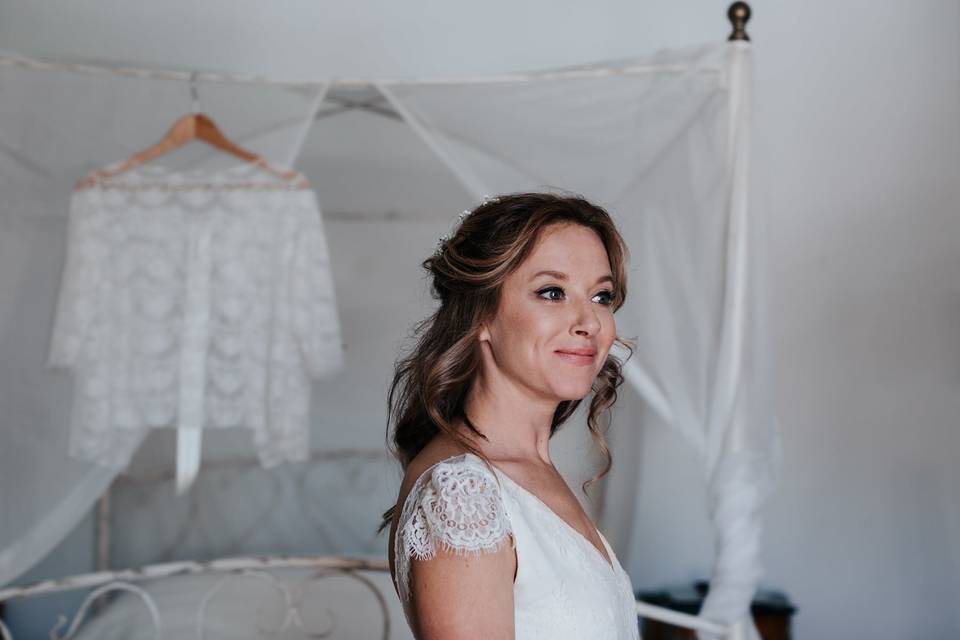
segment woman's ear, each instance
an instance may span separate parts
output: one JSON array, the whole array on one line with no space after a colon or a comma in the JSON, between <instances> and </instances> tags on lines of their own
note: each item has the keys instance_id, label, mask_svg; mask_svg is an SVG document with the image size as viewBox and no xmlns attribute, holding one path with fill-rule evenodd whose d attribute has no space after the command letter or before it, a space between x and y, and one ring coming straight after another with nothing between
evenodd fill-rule
<instances>
[{"instance_id":1,"label":"woman's ear","mask_svg":"<svg viewBox=\"0 0 960 640\"><path fill-rule=\"evenodd\" d=\"M490 340L490 333L487 327L486 323L480 323L480 330L478 334L478 341L482 342Z\"/></svg>"}]
</instances>

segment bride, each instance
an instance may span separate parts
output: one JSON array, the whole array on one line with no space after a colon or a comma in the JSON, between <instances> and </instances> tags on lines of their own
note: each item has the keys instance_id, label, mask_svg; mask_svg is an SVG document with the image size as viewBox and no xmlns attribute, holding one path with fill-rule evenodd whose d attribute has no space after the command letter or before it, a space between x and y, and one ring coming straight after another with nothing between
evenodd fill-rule
<instances>
[{"instance_id":1,"label":"bride","mask_svg":"<svg viewBox=\"0 0 960 640\"><path fill-rule=\"evenodd\" d=\"M616 401L616 388L622 383L621 362L608 352L617 339L614 312L624 303L627 248L607 212L579 197L539 193L517 193L490 199L464 215L452 238L442 238L434 255L424 261L440 307L417 327L419 338L412 353L398 362L387 402L395 425L390 445L405 471L396 504L385 512L379 531L390 525L388 556L393 580L411 630L418 639L637 639L639 632L631 581L605 537L593 524L551 460L549 440L591 391L587 428L606 459L605 469L584 484L584 488L610 471L612 459L599 419Z\"/></svg>"}]
</instances>

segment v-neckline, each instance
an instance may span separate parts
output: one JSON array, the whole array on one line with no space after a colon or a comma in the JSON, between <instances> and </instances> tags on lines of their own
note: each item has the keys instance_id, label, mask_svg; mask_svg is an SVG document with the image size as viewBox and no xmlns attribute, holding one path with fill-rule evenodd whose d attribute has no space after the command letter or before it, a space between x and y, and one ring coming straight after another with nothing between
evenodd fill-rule
<instances>
[{"instance_id":1,"label":"v-neckline","mask_svg":"<svg viewBox=\"0 0 960 640\"><path fill-rule=\"evenodd\" d=\"M592 525L605 549L609 557L609 561L600 551L585 535L570 524L558 514L554 510L535 494L524 487L514 480L505 472L495 465L491 464L498 473L523 493L531 498L540 505L571 532L590 547L599 559L608 567L611 572L616 573L616 568L613 563L613 556L608 544L599 530L595 525ZM470 452L466 452L460 455L468 455L476 459L479 463L483 464L483 460Z\"/></svg>"}]
</instances>

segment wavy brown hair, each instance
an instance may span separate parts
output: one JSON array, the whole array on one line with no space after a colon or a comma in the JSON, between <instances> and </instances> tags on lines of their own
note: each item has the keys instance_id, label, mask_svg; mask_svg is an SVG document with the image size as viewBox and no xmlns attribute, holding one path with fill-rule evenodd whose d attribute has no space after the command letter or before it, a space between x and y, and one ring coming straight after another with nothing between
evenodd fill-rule
<instances>
[{"instance_id":1,"label":"wavy brown hair","mask_svg":"<svg viewBox=\"0 0 960 640\"><path fill-rule=\"evenodd\" d=\"M486 440L465 414L465 399L482 365L479 337L482 323L496 314L504 280L528 258L545 226L560 223L579 224L596 232L605 247L614 281L612 307L615 312L624 303L626 292L626 262L629 251L607 211L579 196L536 192L507 194L487 200L464 217L451 237L441 242L436 253L421 263L432 277L431 294L441 302L432 314L414 326L415 347L409 354L397 361L388 397L387 447L404 469L441 430L490 465L490 461L453 427L453 421L460 419L476 434ZM616 401L618 387L623 383L622 362L610 353L591 387L593 394L586 426L607 461L602 471L582 484L582 490L608 473L613 459L605 435L609 422L601 429L600 418ZM553 417L550 436L576 411L581 399L560 401ZM391 523L397 504L384 511L378 534ZM625 346L632 357L634 345L617 337L615 341ZM391 437L389 422L396 424Z\"/></svg>"}]
</instances>

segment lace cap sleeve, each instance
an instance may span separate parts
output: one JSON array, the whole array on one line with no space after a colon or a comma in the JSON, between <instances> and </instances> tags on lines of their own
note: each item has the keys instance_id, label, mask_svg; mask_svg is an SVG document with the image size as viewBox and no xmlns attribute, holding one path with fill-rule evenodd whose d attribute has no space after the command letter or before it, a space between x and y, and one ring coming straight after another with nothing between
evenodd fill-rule
<instances>
[{"instance_id":1,"label":"lace cap sleeve","mask_svg":"<svg viewBox=\"0 0 960 640\"><path fill-rule=\"evenodd\" d=\"M471 463L463 455L455 459L438 463L415 483L405 503L400 522L401 527L397 536L395 560L399 595L403 601L409 599L409 569L411 556L420 560L432 558L440 547L461 555L476 555L499 550L512 532L496 477L481 463Z\"/></svg>"}]
</instances>

